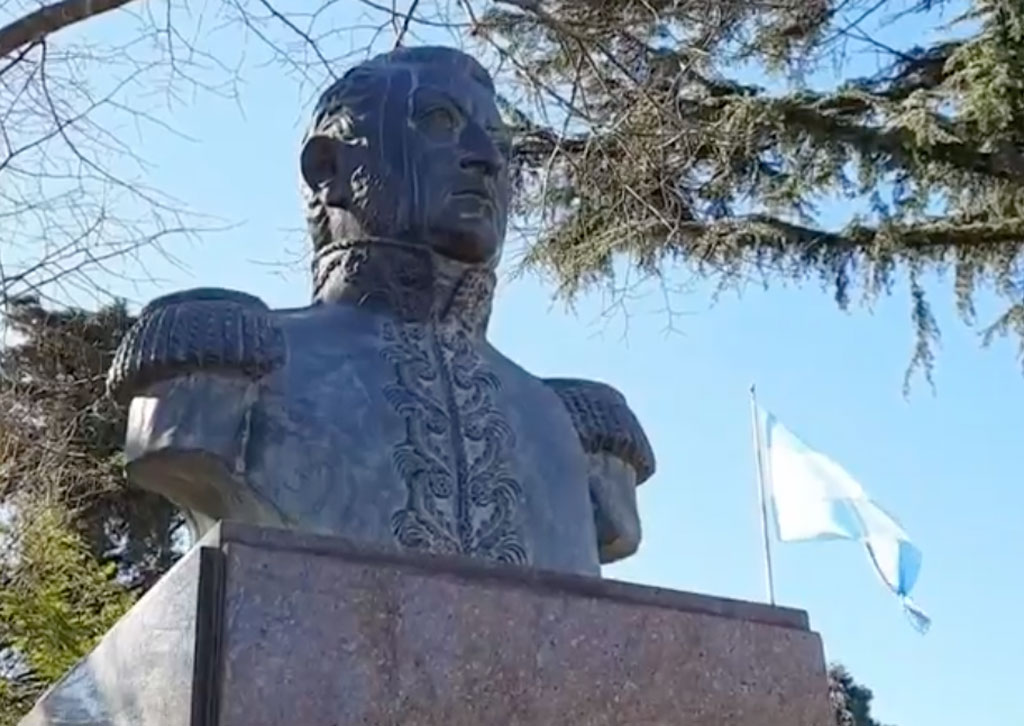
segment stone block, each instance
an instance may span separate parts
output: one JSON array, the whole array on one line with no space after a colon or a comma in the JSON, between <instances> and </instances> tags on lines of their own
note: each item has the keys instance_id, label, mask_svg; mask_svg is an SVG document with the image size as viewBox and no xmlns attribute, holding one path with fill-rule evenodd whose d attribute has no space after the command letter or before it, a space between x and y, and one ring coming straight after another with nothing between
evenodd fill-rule
<instances>
[{"instance_id":1,"label":"stone block","mask_svg":"<svg viewBox=\"0 0 1024 726\"><path fill-rule=\"evenodd\" d=\"M542 572L461 559L367 549L338 539L224 522L211 532L114 627L97 648L41 699L22 726L85 724L92 726L398 726L634 725L639 726L829 726L830 718L822 645L803 612L587 577Z\"/></svg>"}]
</instances>

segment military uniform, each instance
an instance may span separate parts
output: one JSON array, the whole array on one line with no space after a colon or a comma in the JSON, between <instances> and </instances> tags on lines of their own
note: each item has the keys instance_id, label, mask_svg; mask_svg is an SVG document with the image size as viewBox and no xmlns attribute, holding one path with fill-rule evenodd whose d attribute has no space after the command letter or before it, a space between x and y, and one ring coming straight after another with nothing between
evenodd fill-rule
<instances>
[{"instance_id":1,"label":"military uniform","mask_svg":"<svg viewBox=\"0 0 1024 726\"><path fill-rule=\"evenodd\" d=\"M460 264L421 248L372 243L341 248L331 301L293 310L271 310L257 298L229 290L201 289L178 293L151 302L121 346L110 374L110 391L131 405L127 449L131 479L141 486L161 492L190 512L200 532L216 519L228 518L337 535L359 542L471 556L581 574L598 574L600 564L632 554L640 540L634 489L654 472L653 453L641 428L618 391L595 381L535 378L493 348L485 338L495 279L490 267Z\"/></svg>"}]
</instances>

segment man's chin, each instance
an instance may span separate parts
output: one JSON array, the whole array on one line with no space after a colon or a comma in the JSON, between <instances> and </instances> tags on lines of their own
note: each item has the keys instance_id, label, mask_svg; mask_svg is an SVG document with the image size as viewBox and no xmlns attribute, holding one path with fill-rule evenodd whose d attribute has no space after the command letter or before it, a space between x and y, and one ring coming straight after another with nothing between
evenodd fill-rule
<instances>
[{"instance_id":1,"label":"man's chin","mask_svg":"<svg viewBox=\"0 0 1024 726\"><path fill-rule=\"evenodd\" d=\"M438 242L433 245L434 252L448 259L465 264L481 264L493 261L500 247L494 240L475 235L466 234L466 230L449 230L437 235Z\"/></svg>"}]
</instances>

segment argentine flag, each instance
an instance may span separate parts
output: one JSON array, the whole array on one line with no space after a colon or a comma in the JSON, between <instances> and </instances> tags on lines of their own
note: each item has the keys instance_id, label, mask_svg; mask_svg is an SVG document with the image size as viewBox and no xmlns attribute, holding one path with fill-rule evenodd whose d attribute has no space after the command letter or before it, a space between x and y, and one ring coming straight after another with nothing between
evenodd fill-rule
<instances>
[{"instance_id":1,"label":"argentine flag","mask_svg":"<svg viewBox=\"0 0 1024 726\"><path fill-rule=\"evenodd\" d=\"M870 499L861 485L841 467L826 456L810 448L789 431L768 411L759 411L758 419L762 430L764 485L770 494L778 536L781 542L832 539L850 539L862 542L873 567L886 585L898 596L911 623L922 633L927 631L931 619L910 599L910 593L917 579L921 564L921 554L902 527L876 503Z\"/></svg>"}]
</instances>

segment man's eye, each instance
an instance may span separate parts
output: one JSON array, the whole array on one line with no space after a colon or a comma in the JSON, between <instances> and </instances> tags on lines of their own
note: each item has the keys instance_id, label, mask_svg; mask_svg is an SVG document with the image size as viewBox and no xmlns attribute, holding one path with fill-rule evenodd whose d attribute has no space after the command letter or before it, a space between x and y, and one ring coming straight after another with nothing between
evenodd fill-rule
<instances>
[{"instance_id":1,"label":"man's eye","mask_svg":"<svg viewBox=\"0 0 1024 726\"><path fill-rule=\"evenodd\" d=\"M439 106L429 110L422 115L419 122L423 130L428 133L443 133L452 131L458 126L458 119L452 111L448 108Z\"/></svg>"}]
</instances>

